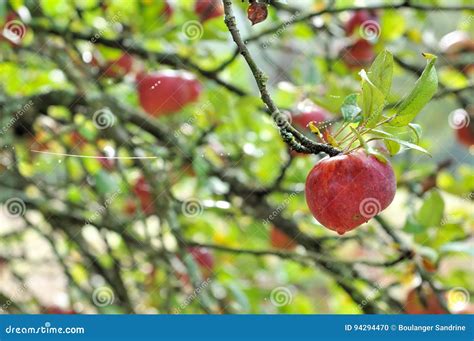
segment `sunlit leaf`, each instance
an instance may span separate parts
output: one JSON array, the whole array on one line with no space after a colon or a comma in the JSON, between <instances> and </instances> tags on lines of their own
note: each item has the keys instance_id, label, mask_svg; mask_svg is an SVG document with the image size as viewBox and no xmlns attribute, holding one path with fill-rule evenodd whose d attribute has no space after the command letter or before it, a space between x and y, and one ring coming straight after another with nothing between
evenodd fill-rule
<instances>
[{"instance_id":1,"label":"sunlit leaf","mask_svg":"<svg viewBox=\"0 0 474 341\"><path fill-rule=\"evenodd\" d=\"M436 92L438 87L438 79L435 67L436 57L432 55L426 54L427 60L428 58L427 64L422 74L415 84L409 95L404 99L398 108L396 115L391 121L390 124L394 126L404 126L411 122L422 109L430 100Z\"/></svg>"}]
</instances>

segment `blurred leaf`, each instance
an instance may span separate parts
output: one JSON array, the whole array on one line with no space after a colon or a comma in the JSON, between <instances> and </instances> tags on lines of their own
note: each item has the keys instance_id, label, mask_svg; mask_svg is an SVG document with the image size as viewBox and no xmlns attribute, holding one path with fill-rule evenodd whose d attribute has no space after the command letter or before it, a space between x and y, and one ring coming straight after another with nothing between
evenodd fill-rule
<instances>
[{"instance_id":1,"label":"blurred leaf","mask_svg":"<svg viewBox=\"0 0 474 341\"><path fill-rule=\"evenodd\" d=\"M107 172L103 170L100 170L95 176L96 187L99 194L104 195L108 193L114 192L118 187L118 185L114 178Z\"/></svg>"},{"instance_id":2,"label":"blurred leaf","mask_svg":"<svg viewBox=\"0 0 474 341\"><path fill-rule=\"evenodd\" d=\"M426 227L439 226L443 217L444 213L444 201L439 192L439 191L434 189L430 191L425 195L423 204L420 209L417 213L416 218L419 223Z\"/></svg>"},{"instance_id":3,"label":"blurred leaf","mask_svg":"<svg viewBox=\"0 0 474 341\"><path fill-rule=\"evenodd\" d=\"M408 233L415 234L419 234L425 232L426 227L418 222L411 214L407 216L407 219L403 228L404 231Z\"/></svg>"},{"instance_id":4,"label":"blurred leaf","mask_svg":"<svg viewBox=\"0 0 474 341\"><path fill-rule=\"evenodd\" d=\"M448 67L441 69L439 72L439 77L440 81L444 84L449 84L449 88L452 89L456 89L463 88L469 85L469 81L467 77L461 72L452 67Z\"/></svg>"},{"instance_id":5,"label":"blurred leaf","mask_svg":"<svg viewBox=\"0 0 474 341\"><path fill-rule=\"evenodd\" d=\"M380 20L380 24L381 28L380 31L381 39L387 41L393 41L399 38L404 34L406 25L404 16L399 11L395 10L387 10L383 12Z\"/></svg>"}]
</instances>

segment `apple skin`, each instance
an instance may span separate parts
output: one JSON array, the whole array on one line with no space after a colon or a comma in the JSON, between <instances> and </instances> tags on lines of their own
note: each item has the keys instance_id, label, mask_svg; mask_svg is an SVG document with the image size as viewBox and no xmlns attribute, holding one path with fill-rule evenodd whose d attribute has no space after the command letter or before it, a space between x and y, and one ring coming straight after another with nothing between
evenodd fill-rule
<instances>
[{"instance_id":1,"label":"apple skin","mask_svg":"<svg viewBox=\"0 0 474 341\"><path fill-rule=\"evenodd\" d=\"M221 0L196 0L194 9L196 14L199 16L201 21L204 22L213 18L215 18L223 15L224 13L223 5Z\"/></svg>"},{"instance_id":2,"label":"apple skin","mask_svg":"<svg viewBox=\"0 0 474 341\"><path fill-rule=\"evenodd\" d=\"M172 6L171 6L167 0L164 0L164 8L161 14L165 17L164 18L165 21L169 21L171 18L174 12L174 10Z\"/></svg>"},{"instance_id":3,"label":"apple skin","mask_svg":"<svg viewBox=\"0 0 474 341\"><path fill-rule=\"evenodd\" d=\"M270 233L270 240L272 247L279 249L288 250L294 250L297 246L296 242L283 232L274 226L272 226Z\"/></svg>"},{"instance_id":4,"label":"apple skin","mask_svg":"<svg viewBox=\"0 0 474 341\"><path fill-rule=\"evenodd\" d=\"M456 130L457 139L459 143L464 145L468 147L474 146L474 124L472 125L470 124Z\"/></svg>"},{"instance_id":5,"label":"apple skin","mask_svg":"<svg viewBox=\"0 0 474 341\"><path fill-rule=\"evenodd\" d=\"M335 231L341 235L368 221L373 213L378 213L390 205L395 195L396 189L396 179L392 168L389 162L383 163L373 156L369 156L362 150L358 150L349 154L323 159L314 166L309 173L306 180L305 192L307 205L315 218L325 227Z\"/></svg>"},{"instance_id":6,"label":"apple skin","mask_svg":"<svg viewBox=\"0 0 474 341\"><path fill-rule=\"evenodd\" d=\"M319 123L330 120L333 117L329 113L322 108L318 106L314 105L314 106L311 110L305 111L298 113L292 114L292 121L294 124L302 129L308 129L307 125L312 121Z\"/></svg>"},{"instance_id":7,"label":"apple skin","mask_svg":"<svg viewBox=\"0 0 474 341\"><path fill-rule=\"evenodd\" d=\"M308 124L313 121L319 124L332 119L332 115L324 109L313 103L310 105L304 106L302 110L291 114L292 122L295 126L303 130L308 131ZM291 152L292 157L303 156L307 156L311 154L300 153L293 150ZM327 136L329 132L329 128L324 128L326 129L321 129L324 137L327 141Z\"/></svg>"},{"instance_id":8,"label":"apple skin","mask_svg":"<svg viewBox=\"0 0 474 341\"><path fill-rule=\"evenodd\" d=\"M166 70L148 74L140 73L137 77L137 87L140 104L147 113L153 116L160 116L174 113L179 111L188 104L197 100L202 91L202 87L198 80L191 74L186 72L180 71Z\"/></svg>"},{"instance_id":9,"label":"apple skin","mask_svg":"<svg viewBox=\"0 0 474 341\"><path fill-rule=\"evenodd\" d=\"M423 292L425 297L426 302L426 306L423 304L419 294L416 288L414 288L408 293L405 304L405 312L408 314L448 314L441 306L435 293L430 289L425 288Z\"/></svg>"},{"instance_id":10,"label":"apple skin","mask_svg":"<svg viewBox=\"0 0 474 341\"><path fill-rule=\"evenodd\" d=\"M67 309L63 309L59 307L55 306L52 306L48 307L44 307L43 310L43 314L78 314L73 310Z\"/></svg>"},{"instance_id":11,"label":"apple skin","mask_svg":"<svg viewBox=\"0 0 474 341\"><path fill-rule=\"evenodd\" d=\"M138 197L143 212L148 215L154 213L153 199L150 185L146 181L145 177L141 176L137 181L133 187L133 193Z\"/></svg>"},{"instance_id":12,"label":"apple skin","mask_svg":"<svg viewBox=\"0 0 474 341\"><path fill-rule=\"evenodd\" d=\"M353 44L348 47L342 51L342 58L347 67L351 69L357 69L368 65L372 62L375 57L374 49L371 43L363 39L359 39Z\"/></svg>"},{"instance_id":13,"label":"apple skin","mask_svg":"<svg viewBox=\"0 0 474 341\"><path fill-rule=\"evenodd\" d=\"M349 20L346 23L344 28L346 33L346 36L350 36L365 22L370 20L375 21L377 21L377 16L373 13L369 11L365 10L361 10L353 13Z\"/></svg>"},{"instance_id":14,"label":"apple skin","mask_svg":"<svg viewBox=\"0 0 474 341\"><path fill-rule=\"evenodd\" d=\"M210 278L212 274L214 267L214 258L211 252L207 248L199 247L188 247L187 249L194 259L200 268L204 278L206 280Z\"/></svg>"}]
</instances>

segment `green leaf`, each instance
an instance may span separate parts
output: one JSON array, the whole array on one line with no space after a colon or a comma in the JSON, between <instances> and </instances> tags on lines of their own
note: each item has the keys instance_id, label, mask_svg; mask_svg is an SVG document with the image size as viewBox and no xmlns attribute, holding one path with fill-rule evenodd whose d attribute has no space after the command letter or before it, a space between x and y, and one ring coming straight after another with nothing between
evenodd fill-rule
<instances>
[{"instance_id":1,"label":"green leaf","mask_svg":"<svg viewBox=\"0 0 474 341\"><path fill-rule=\"evenodd\" d=\"M383 11L380 21L380 27L384 28L380 30L381 39L387 41L393 41L401 37L406 30L406 26L405 19L404 15L400 13L400 11L395 10Z\"/></svg>"},{"instance_id":2,"label":"green leaf","mask_svg":"<svg viewBox=\"0 0 474 341\"><path fill-rule=\"evenodd\" d=\"M413 132L416 138L416 144L418 144L422 134L422 128L419 124L409 123L408 126Z\"/></svg>"},{"instance_id":3,"label":"green leaf","mask_svg":"<svg viewBox=\"0 0 474 341\"><path fill-rule=\"evenodd\" d=\"M344 102L341 108L341 111L344 121L351 122L356 122L358 114L361 112L361 108L357 105L357 100L358 94L349 94L344 100Z\"/></svg>"},{"instance_id":4,"label":"green leaf","mask_svg":"<svg viewBox=\"0 0 474 341\"><path fill-rule=\"evenodd\" d=\"M382 138L387 146L387 148L393 148L393 150L396 154L398 152L399 146L393 145L389 147L391 141L394 142L405 147L409 149L414 149L430 156L432 155L429 152L423 148L413 143L404 140L406 137L406 132L402 131L396 131L400 128L389 127L385 127L390 131L390 132L385 131L376 129L372 130L371 133L376 136ZM391 150L388 151L393 155ZM396 129L392 132L392 129ZM390 141L388 144L387 141Z\"/></svg>"},{"instance_id":5,"label":"green leaf","mask_svg":"<svg viewBox=\"0 0 474 341\"><path fill-rule=\"evenodd\" d=\"M381 116L384 105L385 100L385 96L383 94L371 81L364 70L361 70L359 74L362 79L362 113L364 120L366 126L370 128L375 127L378 122Z\"/></svg>"},{"instance_id":6,"label":"green leaf","mask_svg":"<svg viewBox=\"0 0 474 341\"><path fill-rule=\"evenodd\" d=\"M426 66L421 76L416 82L414 87L408 96L401 103L394 118L391 120L390 124L394 126L405 126L413 120L422 109L431 99L436 92L438 87L438 79L435 67L434 65L436 61L436 56L426 54L428 61Z\"/></svg>"},{"instance_id":7,"label":"green leaf","mask_svg":"<svg viewBox=\"0 0 474 341\"><path fill-rule=\"evenodd\" d=\"M393 68L393 56L389 51L385 50L379 54L371 66L368 73L369 78L372 82L382 93L386 98L389 94L392 82Z\"/></svg>"},{"instance_id":8,"label":"green leaf","mask_svg":"<svg viewBox=\"0 0 474 341\"><path fill-rule=\"evenodd\" d=\"M404 226L403 229L405 232L413 234L419 234L424 232L426 228L425 227L425 226L421 224L410 214L408 216Z\"/></svg>"},{"instance_id":9,"label":"green leaf","mask_svg":"<svg viewBox=\"0 0 474 341\"><path fill-rule=\"evenodd\" d=\"M409 149L413 149L428 155L431 156L431 154L425 149L415 144L396 138L384 137L384 140L387 140L395 142Z\"/></svg>"},{"instance_id":10,"label":"green leaf","mask_svg":"<svg viewBox=\"0 0 474 341\"><path fill-rule=\"evenodd\" d=\"M396 155L400 150L401 146L399 143L385 139L384 142L385 145L391 156Z\"/></svg>"},{"instance_id":11,"label":"green leaf","mask_svg":"<svg viewBox=\"0 0 474 341\"><path fill-rule=\"evenodd\" d=\"M104 195L108 193L111 193L117 190L118 186L118 185L114 178L110 176L110 174L103 170L100 170L95 176L96 187L99 194Z\"/></svg>"},{"instance_id":12,"label":"green leaf","mask_svg":"<svg viewBox=\"0 0 474 341\"><path fill-rule=\"evenodd\" d=\"M426 227L439 226L443 217L444 213L444 201L443 199L437 190L431 190L426 194L425 199L421 207L416 216L417 221L421 224Z\"/></svg>"}]
</instances>

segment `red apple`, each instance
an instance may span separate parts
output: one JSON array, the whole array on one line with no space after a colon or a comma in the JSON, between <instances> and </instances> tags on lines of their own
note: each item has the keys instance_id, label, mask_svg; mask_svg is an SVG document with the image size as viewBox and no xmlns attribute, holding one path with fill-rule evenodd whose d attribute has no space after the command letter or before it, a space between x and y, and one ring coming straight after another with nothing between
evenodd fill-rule
<instances>
[{"instance_id":1,"label":"red apple","mask_svg":"<svg viewBox=\"0 0 474 341\"><path fill-rule=\"evenodd\" d=\"M408 314L445 314L447 313L441 306L436 295L431 288L423 287L417 291L417 288L412 289L408 294L406 299L405 306L405 312ZM419 290L421 291L425 302L421 299Z\"/></svg>"},{"instance_id":2,"label":"red apple","mask_svg":"<svg viewBox=\"0 0 474 341\"><path fill-rule=\"evenodd\" d=\"M141 176L134 185L133 190L134 193L138 198L140 202L142 210L145 214L151 214L154 212L153 199L150 185L146 181L145 177Z\"/></svg>"},{"instance_id":3,"label":"red apple","mask_svg":"<svg viewBox=\"0 0 474 341\"><path fill-rule=\"evenodd\" d=\"M118 59L107 62L103 68L103 76L114 78L120 78L131 72L133 68L133 57L127 53L123 53Z\"/></svg>"},{"instance_id":4,"label":"red apple","mask_svg":"<svg viewBox=\"0 0 474 341\"><path fill-rule=\"evenodd\" d=\"M355 12L354 12L348 21L346 22L345 27L346 36L351 36L363 23L368 21L370 20L375 21L377 20L377 16L373 12L366 10L360 10Z\"/></svg>"},{"instance_id":5,"label":"red apple","mask_svg":"<svg viewBox=\"0 0 474 341\"><path fill-rule=\"evenodd\" d=\"M224 12L223 5L221 0L196 0L194 10L199 16L201 21L204 22L210 19L221 16L225 13Z\"/></svg>"},{"instance_id":6,"label":"red apple","mask_svg":"<svg viewBox=\"0 0 474 341\"><path fill-rule=\"evenodd\" d=\"M199 247L189 247L187 251L191 254L201 270L205 279L209 279L211 277L214 267L214 257L207 248Z\"/></svg>"},{"instance_id":7,"label":"red apple","mask_svg":"<svg viewBox=\"0 0 474 341\"><path fill-rule=\"evenodd\" d=\"M277 249L292 250L297 246L296 242L292 239L286 234L274 226L272 226L270 233L270 237L271 245Z\"/></svg>"},{"instance_id":8,"label":"red apple","mask_svg":"<svg viewBox=\"0 0 474 341\"><path fill-rule=\"evenodd\" d=\"M146 112L153 116L160 116L180 111L186 105L197 100L202 90L201 84L192 74L182 71L165 70L149 74L140 73L137 77L137 85L139 100L142 107Z\"/></svg>"},{"instance_id":9,"label":"red apple","mask_svg":"<svg viewBox=\"0 0 474 341\"><path fill-rule=\"evenodd\" d=\"M342 235L364 223L384 209L392 202L396 191L396 179L392 168L388 160L384 163L373 156L367 154L362 149L351 153L324 159L317 163L309 173L306 180L305 194L307 203L312 214L322 225Z\"/></svg>"},{"instance_id":10,"label":"red apple","mask_svg":"<svg viewBox=\"0 0 474 341\"><path fill-rule=\"evenodd\" d=\"M43 313L46 314L76 314L75 310L65 309L55 306L51 306L49 307L44 307L43 309Z\"/></svg>"},{"instance_id":11,"label":"red apple","mask_svg":"<svg viewBox=\"0 0 474 341\"><path fill-rule=\"evenodd\" d=\"M332 115L324 109L318 106L310 101L306 100L298 104L297 111L292 114L292 122L297 126L302 129L308 130L308 124L313 121L318 124L318 127L325 131L323 123L330 120L332 117Z\"/></svg>"},{"instance_id":12,"label":"red apple","mask_svg":"<svg viewBox=\"0 0 474 341\"><path fill-rule=\"evenodd\" d=\"M162 14L164 17L165 21L169 21L172 16L174 11L172 6L171 6L167 0L164 0L164 8L162 12Z\"/></svg>"},{"instance_id":13,"label":"red apple","mask_svg":"<svg viewBox=\"0 0 474 341\"><path fill-rule=\"evenodd\" d=\"M304 100L297 105L297 110L291 114L292 119L292 123L297 127L305 131L309 131L308 124L311 122L315 122L318 126L326 140L329 132L329 128L324 123L328 121L332 118L332 115L324 109L318 106L309 100ZM292 156L306 156L310 154L299 153L293 150L291 152Z\"/></svg>"},{"instance_id":14,"label":"red apple","mask_svg":"<svg viewBox=\"0 0 474 341\"><path fill-rule=\"evenodd\" d=\"M375 53L373 47L369 41L363 39L359 39L353 44L342 51L342 58L346 65L350 68L360 68L368 65L372 62L375 57Z\"/></svg>"},{"instance_id":15,"label":"red apple","mask_svg":"<svg viewBox=\"0 0 474 341\"><path fill-rule=\"evenodd\" d=\"M459 143L460 143L468 147L474 146L474 124L470 124L456 130L457 140L458 138Z\"/></svg>"}]
</instances>

